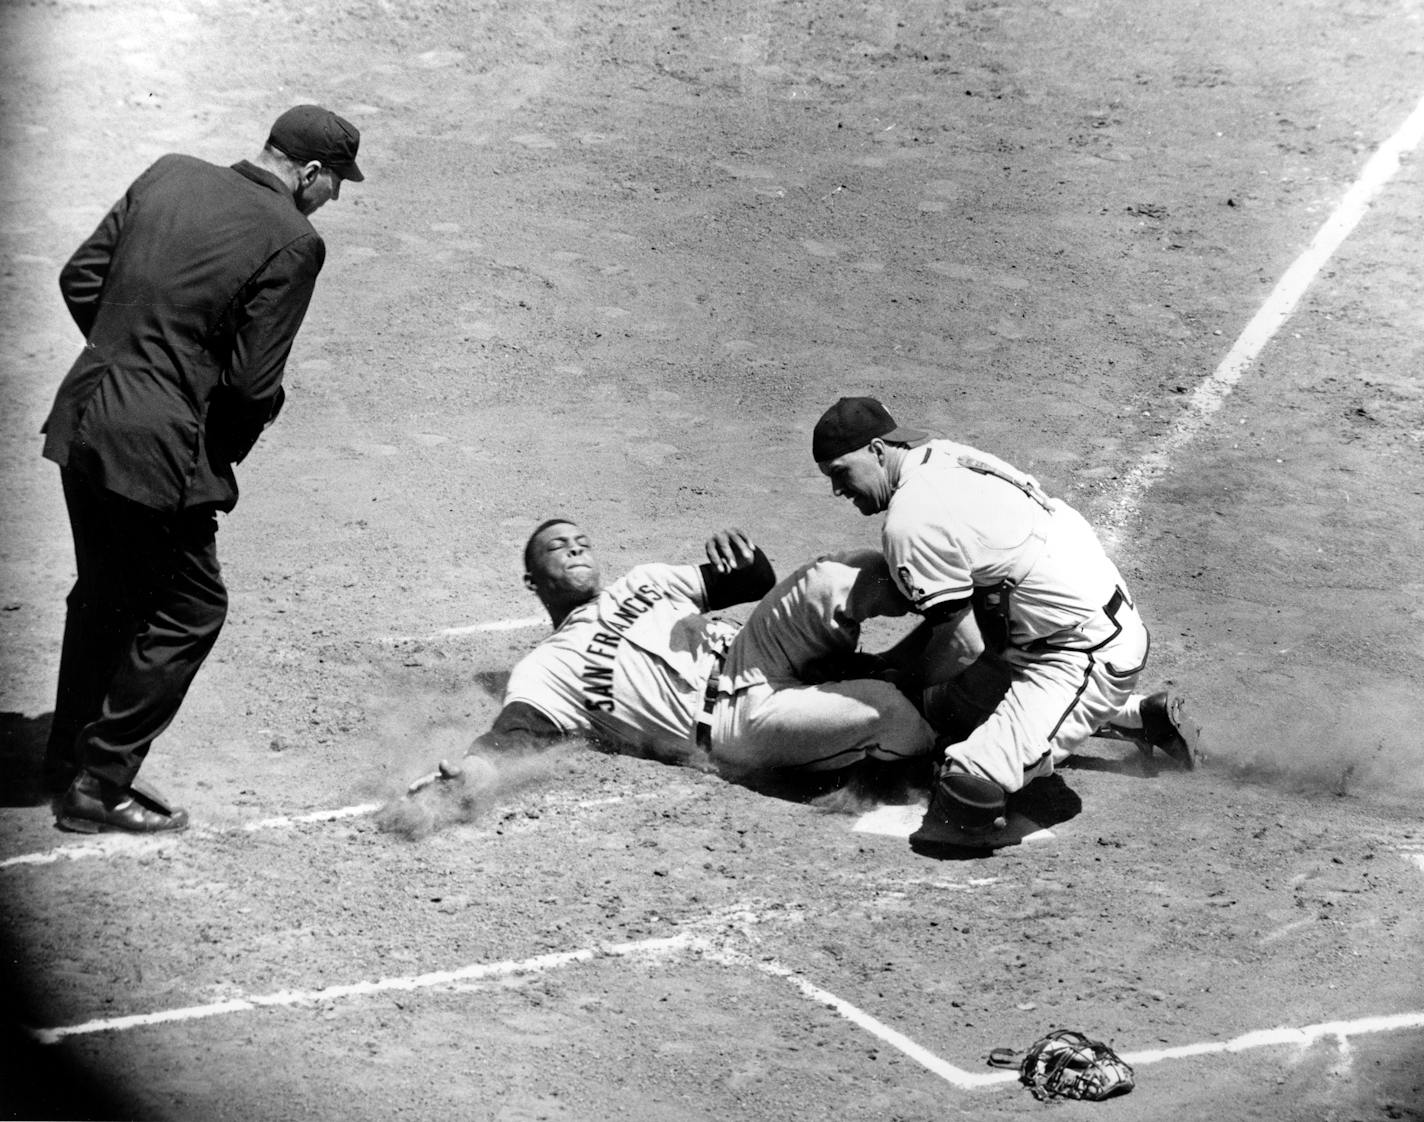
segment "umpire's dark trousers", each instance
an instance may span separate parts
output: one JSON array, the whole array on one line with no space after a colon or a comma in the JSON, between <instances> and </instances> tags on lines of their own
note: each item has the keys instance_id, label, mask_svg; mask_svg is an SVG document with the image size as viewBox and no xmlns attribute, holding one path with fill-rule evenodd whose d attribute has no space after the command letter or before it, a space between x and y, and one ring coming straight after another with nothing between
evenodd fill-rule
<instances>
[{"instance_id":1,"label":"umpire's dark trousers","mask_svg":"<svg viewBox=\"0 0 1424 1122\"><path fill-rule=\"evenodd\" d=\"M211 508L171 513L155 510L102 489L68 468L60 471L75 546L77 579L68 597L55 711L44 767L51 778L77 767L124 789L133 781L152 743L174 718L192 681L216 641L227 612L227 595L216 553L217 517Z\"/></svg>"}]
</instances>

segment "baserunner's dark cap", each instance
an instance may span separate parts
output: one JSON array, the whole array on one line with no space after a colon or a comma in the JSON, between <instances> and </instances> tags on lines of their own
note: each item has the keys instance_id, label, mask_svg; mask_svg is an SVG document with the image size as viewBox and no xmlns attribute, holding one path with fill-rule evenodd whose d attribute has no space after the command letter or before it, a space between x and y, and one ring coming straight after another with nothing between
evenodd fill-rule
<instances>
[{"instance_id":1,"label":"baserunner's dark cap","mask_svg":"<svg viewBox=\"0 0 1424 1122\"><path fill-rule=\"evenodd\" d=\"M929 432L900 426L878 400L870 397L841 397L818 421L813 432L812 449L816 463L824 463L865 446L877 438L894 443L915 444L931 438Z\"/></svg>"},{"instance_id":2,"label":"baserunner's dark cap","mask_svg":"<svg viewBox=\"0 0 1424 1122\"><path fill-rule=\"evenodd\" d=\"M297 162L318 161L345 180L360 182L365 179L356 163L360 134L356 126L331 111L317 105L299 105L286 111L274 122L267 144Z\"/></svg>"}]
</instances>

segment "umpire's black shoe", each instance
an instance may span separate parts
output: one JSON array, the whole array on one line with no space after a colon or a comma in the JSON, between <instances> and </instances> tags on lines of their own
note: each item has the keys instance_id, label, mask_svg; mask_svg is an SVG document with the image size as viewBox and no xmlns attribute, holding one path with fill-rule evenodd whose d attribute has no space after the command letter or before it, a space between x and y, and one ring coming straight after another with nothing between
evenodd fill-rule
<instances>
[{"instance_id":1,"label":"umpire's black shoe","mask_svg":"<svg viewBox=\"0 0 1424 1122\"><path fill-rule=\"evenodd\" d=\"M64 794L78 775L79 768L73 751L67 753L56 751L53 746L47 746L40 769L40 780L44 793L53 798Z\"/></svg>"},{"instance_id":2,"label":"umpire's black shoe","mask_svg":"<svg viewBox=\"0 0 1424 1122\"><path fill-rule=\"evenodd\" d=\"M1138 734L1138 747L1143 754L1150 757L1154 748L1158 749L1184 769L1190 770L1196 767L1199 753L1200 728L1188 716L1183 697L1160 691L1145 698L1141 706L1143 727Z\"/></svg>"},{"instance_id":3,"label":"umpire's black shoe","mask_svg":"<svg viewBox=\"0 0 1424 1122\"><path fill-rule=\"evenodd\" d=\"M186 810L169 806L162 797L149 788L117 788L86 772L81 772L63 796L56 809L57 825L63 829L87 834L112 831L142 834L178 831L188 827L189 819Z\"/></svg>"},{"instance_id":4,"label":"umpire's black shoe","mask_svg":"<svg viewBox=\"0 0 1424 1122\"><path fill-rule=\"evenodd\" d=\"M77 773L75 767L62 765L52 765L47 762L43 766L40 779L44 794L51 797L61 796L69 789L76 777Z\"/></svg>"}]
</instances>

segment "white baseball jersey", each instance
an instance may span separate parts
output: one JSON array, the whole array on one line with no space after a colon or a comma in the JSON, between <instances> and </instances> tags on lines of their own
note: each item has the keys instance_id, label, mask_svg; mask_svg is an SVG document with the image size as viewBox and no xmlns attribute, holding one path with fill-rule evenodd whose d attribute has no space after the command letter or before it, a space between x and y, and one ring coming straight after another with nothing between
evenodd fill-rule
<instances>
[{"instance_id":1,"label":"white baseball jersey","mask_svg":"<svg viewBox=\"0 0 1424 1122\"><path fill-rule=\"evenodd\" d=\"M706 680L737 629L735 622L705 617L706 591L699 566L641 565L604 589L596 599L575 609L550 636L516 664L505 690L504 705L519 701L539 711L566 735L590 732L657 757L681 762L694 751L690 741L694 720L702 709Z\"/></svg>"},{"instance_id":2,"label":"white baseball jersey","mask_svg":"<svg viewBox=\"0 0 1424 1122\"><path fill-rule=\"evenodd\" d=\"M1010 643L1016 648L1039 645L1091 647L1111 635L1111 623L1101 612L1123 582L1087 522L1069 506L1046 495L1035 479L996 457L963 444L937 439L909 449L901 462L883 528L883 547L890 569L901 591L921 613L939 604L968 599L975 589L1010 582Z\"/></svg>"},{"instance_id":3,"label":"white baseball jersey","mask_svg":"<svg viewBox=\"0 0 1424 1122\"><path fill-rule=\"evenodd\" d=\"M1145 664L1150 639L1119 574L1086 521L1069 506L1044 494L1036 480L995 457L950 440L935 440L910 449L900 463L883 530L884 551L897 583L919 611L969 599L975 589L1009 582L1009 647L1001 655L1016 671L990 715L964 739L946 746L945 758L1014 792L1034 777L1048 774L1090 735L1121 712Z\"/></svg>"}]
</instances>

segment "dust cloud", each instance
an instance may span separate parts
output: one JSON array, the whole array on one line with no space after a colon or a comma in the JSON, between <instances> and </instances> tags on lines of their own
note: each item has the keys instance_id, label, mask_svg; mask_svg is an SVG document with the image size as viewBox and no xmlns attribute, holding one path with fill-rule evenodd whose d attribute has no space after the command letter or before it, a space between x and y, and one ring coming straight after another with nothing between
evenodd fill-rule
<instances>
[{"instance_id":1,"label":"dust cloud","mask_svg":"<svg viewBox=\"0 0 1424 1122\"><path fill-rule=\"evenodd\" d=\"M385 763L387 777L373 794L384 803L374 819L382 831L416 840L453 825L473 823L487 816L496 806L541 781L557 779L568 771L564 758L582 745L575 739L546 750L504 753L472 750L476 738L486 731L497 714L504 676L449 669L423 680L400 673L389 674L383 690L366 701L374 742L365 750ZM459 767L461 776L445 780L436 779L413 795L407 789L418 778L431 776L442 760Z\"/></svg>"},{"instance_id":2,"label":"dust cloud","mask_svg":"<svg viewBox=\"0 0 1424 1122\"><path fill-rule=\"evenodd\" d=\"M1319 706L1275 705L1259 700L1247 711L1234 714L1228 719L1203 721L1204 768L1231 772L1243 778L1300 793L1323 793L1372 799L1424 795L1424 708L1416 699L1380 691L1339 697Z\"/></svg>"},{"instance_id":3,"label":"dust cloud","mask_svg":"<svg viewBox=\"0 0 1424 1122\"><path fill-rule=\"evenodd\" d=\"M374 819L381 830L411 840L419 840L435 832L456 825L474 823L486 817L499 805L520 791L564 774L562 759L570 749L561 745L544 751L513 755L481 754L447 757L450 763L458 765L459 774L451 778L437 779L413 794L405 794L386 803Z\"/></svg>"}]
</instances>

